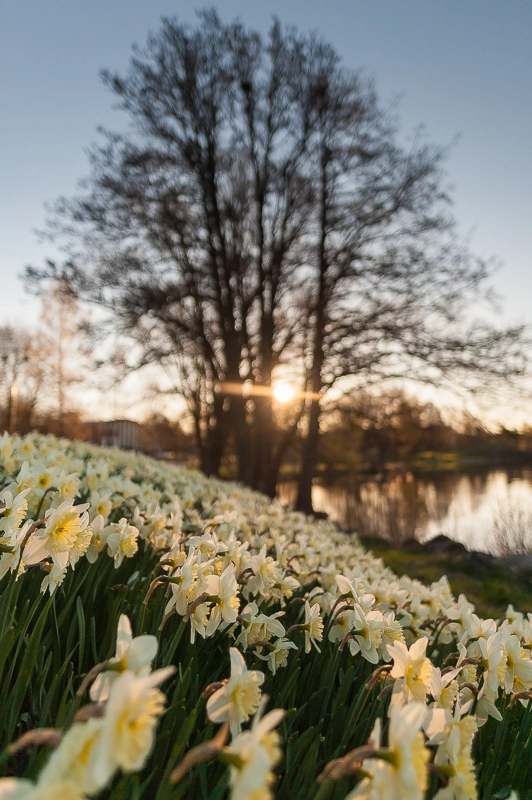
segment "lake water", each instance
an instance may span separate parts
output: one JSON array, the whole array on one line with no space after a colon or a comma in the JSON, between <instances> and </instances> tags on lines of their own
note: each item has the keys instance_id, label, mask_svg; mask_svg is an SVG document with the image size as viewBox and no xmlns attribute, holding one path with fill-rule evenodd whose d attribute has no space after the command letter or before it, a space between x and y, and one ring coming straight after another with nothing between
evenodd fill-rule
<instances>
[{"instance_id":1,"label":"lake water","mask_svg":"<svg viewBox=\"0 0 532 800\"><path fill-rule=\"evenodd\" d=\"M470 549L479 550L501 554L532 551L532 469L521 468L463 472L456 471L421 475L408 472L391 475L382 480L353 477L343 479L329 486L317 485L313 486L313 502L315 510L325 512L344 528L365 535L379 535L397 544L409 538L426 541L440 534L461 542ZM296 484L291 482L281 484L279 495L280 501L288 505L295 500Z\"/></svg>"}]
</instances>

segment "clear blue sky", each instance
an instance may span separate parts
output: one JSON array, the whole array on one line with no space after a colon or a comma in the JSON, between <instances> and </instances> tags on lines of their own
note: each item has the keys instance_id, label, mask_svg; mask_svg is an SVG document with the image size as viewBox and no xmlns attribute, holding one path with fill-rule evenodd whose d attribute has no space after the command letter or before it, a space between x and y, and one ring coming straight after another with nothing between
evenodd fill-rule
<instances>
[{"instance_id":1,"label":"clear blue sky","mask_svg":"<svg viewBox=\"0 0 532 800\"><path fill-rule=\"evenodd\" d=\"M225 20L240 16L245 23L266 31L274 14L286 23L320 31L335 46L349 67L362 68L375 78L381 99L387 103L400 94L399 112L405 135L423 122L429 139L445 145L460 135L448 162L449 178L454 187L455 213L463 233L472 231L472 246L481 256L495 255L505 263L493 282L505 298L505 318L531 321L532 274L531 265L532 241L532 46L532 3L521 0L447 0L440 2L421 0L223 0L216 5ZM97 76L100 67L125 68L133 41L143 44L149 29L157 28L159 17L172 14L193 22L195 10L205 4L178 0L4 0L0 9L0 187L0 275L2 291L0 322L28 322L35 313L36 301L26 298L18 274L26 263L40 264L54 249L37 241L32 230L44 224L43 202L74 191L76 181L88 172L84 149L95 139L96 125L120 129L125 117L112 109L112 98Z\"/></svg>"}]
</instances>

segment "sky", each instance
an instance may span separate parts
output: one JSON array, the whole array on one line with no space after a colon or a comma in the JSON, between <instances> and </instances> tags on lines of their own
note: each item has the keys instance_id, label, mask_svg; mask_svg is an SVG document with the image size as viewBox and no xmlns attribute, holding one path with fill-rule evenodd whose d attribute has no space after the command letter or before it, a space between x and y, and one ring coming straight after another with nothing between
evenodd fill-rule
<instances>
[{"instance_id":1,"label":"sky","mask_svg":"<svg viewBox=\"0 0 532 800\"><path fill-rule=\"evenodd\" d=\"M409 137L421 123L430 142L451 146L447 166L458 226L478 255L497 258L501 263L492 283L503 299L501 322L532 322L532 223L532 105L530 91L532 84L532 4L527 0L447 0L443 3L414 0L222 0L214 4L226 22L239 16L247 25L266 32L275 14L284 23L319 32L335 46L347 66L373 77L382 103L396 103L403 134ZM125 116L112 108L113 99L98 77L100 68L126 69L134 42L144 44L148 31L157 29L161 16L175 16L194 23L195 11L206 4L181 0L4 0L0 5L0 279L2 298L0 324L32 325L39 315L38 300L27 295L18 276L26 264L41 265L45 258L58 255L51 244L40 242L34 231L45 226L44 203L75 192L77 181L88 173L86 149L96 138L97 125L118 130L125 128ZM520 418L532 420L531 401L519 411Z\"/></svg>"}]
</instances>

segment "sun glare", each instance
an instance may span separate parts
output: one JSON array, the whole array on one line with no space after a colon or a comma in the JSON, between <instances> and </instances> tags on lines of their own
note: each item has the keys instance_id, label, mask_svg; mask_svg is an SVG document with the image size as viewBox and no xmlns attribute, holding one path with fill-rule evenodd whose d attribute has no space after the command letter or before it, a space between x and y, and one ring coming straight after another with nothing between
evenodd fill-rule
<instances>
[{"instance_id":1,"label":"sun glare","mask_svg":"<svg viewBox=\"0 0 532 800\"><path fill-rule=\"evenodd\" d=\"M273 388L273 395L275 400L280 403L287 403L294 399L295 395L295 391L293 387L289 384L284 382L277 382Z\"/></svg>"}]
</instances>

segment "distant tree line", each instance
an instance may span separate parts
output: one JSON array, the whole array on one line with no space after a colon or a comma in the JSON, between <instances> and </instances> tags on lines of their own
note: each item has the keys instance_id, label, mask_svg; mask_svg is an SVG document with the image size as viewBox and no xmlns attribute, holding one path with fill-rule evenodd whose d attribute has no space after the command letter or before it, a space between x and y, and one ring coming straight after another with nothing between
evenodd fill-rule
<instances>
[{"instance_id":1,"label":"distant tree line","mask_svg":"<svg viewBox=\"0 0 532 800\"><path fill-rule=\"evenodd\" d=\"M83 392L92 382L87 379L94 374L95 360L91 351L92 339L87 318L73 294L68 281L50 281L41 295L41 312L34 330L8 324L0 326L0 431L23 434L34 431L99 443L97 427L100 415L97 407L87 417L87 406L80 401ZM182 461L194 461L196 454L193 436L185 431L176 419L170 420L161 412L153 411L146 414L139 428L139 449L153 454L176 458Z\"/></svg>"},{"instance_id":2,"label":"distant tree line","mask_svg":"<svg viewBox=\"0 0 532 800\"><path fill-rule=\"evenodd\" d=\"M82 312L68 282L61 280L48 281L41 293L41 313L33 329L7 324L0 327L0 408L3 408L2 420L3 430L25 432L43 424L44 418L56 420L55 433L64 436L67 416L72 412L69 402L69 393L72 386L84 380L87 362L82 331Z\"/></svg>"},{"instance_id":3,"label":"distant tree line","mask_svg":"<svg viewBox=\"0 0 532 800\"><path fill-rule=\"evenodd\" d=\"M60 343L52 337L49 324L33 332L9 325L0 326L0 430L23 435L31 431L100 443L94 436L98 415L97 409L92 418L87 418L87 412L80 410L80 403L70 391L74 382L82 387L87 375L75 355L80 348L74 307L68 302L60 310L57 293L48 298L48 306L44 316L46 321L51 311L64 337ZM193 436L185 431L176 419L170 420L158 411L147 414L139 427L139 449L152 454L194 463L197 455ZM67 337L65 325L61 321L61 313L70 312L69 322L72 332L72 338Z\"/></svg>"},{"instance_id":4,"label":"distant tree line","mask_svg":"<svg viewBox=\"0 0 532 800\"><path fill-rule=\"evenodd\" d=\"M440 469L444 466L457 466L455 460L446 463L441 457L447 455L491 461L510 461L532 458L532 427L525 427L519 431L499 427L497 431L490 430L478 419L466 412L455 413L453 421L446 421L440 409L431 402L423 402L398 389L377 394L357 392L329 408L318 448L318 460L321 475L332 477L351 472L383 473L392 466L407 464L422 466L429 469Z\"/></svg>"}]
</instances>

